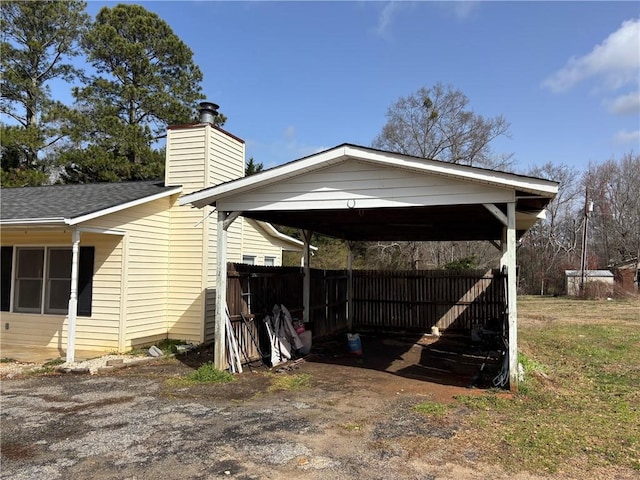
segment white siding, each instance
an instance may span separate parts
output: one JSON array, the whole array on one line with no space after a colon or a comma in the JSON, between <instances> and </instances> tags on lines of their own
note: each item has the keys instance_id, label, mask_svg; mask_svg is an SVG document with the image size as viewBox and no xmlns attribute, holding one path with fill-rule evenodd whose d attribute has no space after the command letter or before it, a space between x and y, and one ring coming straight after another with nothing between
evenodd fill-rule
<instances>
[{"instance_id":1,"label":"white siding","mask_svg":"<svg viewBox=\"0 0 640 480\"><path fill-rule=\"evenodd\" d=\"M428 205L438 205L505 202L514 201L514 191L475 183L455 180L442 176L430 174L417 174L409 171L376 165L361 161L353 160L336 165L332 165L261 189L259 193L231 196L218 201L221 208L241 210L289 210L393 207Z\"/></svg>"}]
</instances>

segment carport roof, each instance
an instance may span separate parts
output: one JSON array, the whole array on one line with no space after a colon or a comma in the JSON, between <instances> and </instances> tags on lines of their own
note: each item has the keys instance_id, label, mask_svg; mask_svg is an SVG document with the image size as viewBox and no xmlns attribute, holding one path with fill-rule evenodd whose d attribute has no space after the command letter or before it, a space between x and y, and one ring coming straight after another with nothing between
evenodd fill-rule
<instances>
[{"instance_id":1,"label":"carport roof","mask_svg":"<svg viewBox=\"0 0 640 480\"><path fill-rule=\"evenodd\" d=\"M516 202L516 234L520 236L543 215L545 207L557 192L557 182L510 173L409 156L350 144L343 144L331 149L246 177L195 192L180 198L179 203L201 207L214 204L219 210L240 212L243 216L266 222L300 228L347 240L404 240L427 241L462 240L500 240L505 223L508 202Z\"/></svg>"}]
</instances>

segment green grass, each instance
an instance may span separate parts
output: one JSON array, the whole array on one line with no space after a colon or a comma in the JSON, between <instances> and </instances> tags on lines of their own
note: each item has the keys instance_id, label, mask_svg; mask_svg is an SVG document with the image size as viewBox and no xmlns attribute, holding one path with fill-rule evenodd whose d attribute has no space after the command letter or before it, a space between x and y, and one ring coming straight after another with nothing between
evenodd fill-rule
<instances>
[{"instance_id":1,"label":"green grass","mask_svg":"<svg viewBox=\"0 0 640 480\"><path fill-rule=\"evenodd\" d=\"M448 405L440 403L429 401L425 401L413 406L414 410L419 413L426 416L438 417L443 416L447 413L449 409Z\"/></svg>"},{"instance_id":2,"label":"green grass","mask_svg":"<svg viewBox=\"0 0 640 480\"><path fill-rule=\"evenodd\" d=\"M573 463L587 469L611 465L640 470L640 302L624 301L618 302L528 298L520 302L519 359L525 370L525 379L520 385L520 393L511 398L493 393L477 396L460 396L457 400L473 410L472 423L479 438L493 445L502 445L493 454L507 467L516 470L522 468L534 472L556 472Z\"/></svg>"},{"instance_id":3,"label":"green grass","mask_svg":"<svg viewBox=\"0 0 640 480\"><path fill-rule=\"evenodd\" d=\"M361 430L363 427L363 425L359 423L355 422L347 422L349 423L342 424L341 427L346 430L350 432L357 431Z\"/></svg>"},{"instance_id":4,"label":"green grass","mask_svg":"<svg viewBox=\"0 0 640 480\"><path fill-rule=\"evenodd\" d=\"M178 387L182 387L197 384L201 384L205 383L209 384L228 383L235 380L235 376L227 371L217 370L212 362L207 362L185 377L168 379L167 382L170 386Z\"/></svg>"},{"instance_id":5,"label":"green grass","mask_svg":"<svg viewBox=\"0 0 640 480\"><path fill-rule=\"evenodd\" d=\"M46 362L39 367L29 369L25 371L26 374L31 375L44 375L52 373L56 370L56 367L60 365L65 363L65 360L61 358L57 358Z\"/></svg>"},{"instance_id":6,"label":"green grass","mask_svg":"<svg viewBox=\"0 0 640 480\"><path fill-rule=\"evenodd\" d=\"M297 374L291 375L279 374L271 375L271 383L268 389L269 392L282 391L292 391L310 388L311 384L311 376L308 374Z\"/></svg>"}]
</instances>

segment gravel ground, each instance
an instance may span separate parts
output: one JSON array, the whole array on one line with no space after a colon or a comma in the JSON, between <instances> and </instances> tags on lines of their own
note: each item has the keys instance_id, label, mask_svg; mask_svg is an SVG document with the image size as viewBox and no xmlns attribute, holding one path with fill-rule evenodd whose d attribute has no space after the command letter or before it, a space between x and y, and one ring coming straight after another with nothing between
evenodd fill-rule
<instances>
[{"instance_id":1,"label":"gravel ground","mask_svg":"<svg viewBox=\"0 0 640 480\"><path fill-rule=\"evenodd\" d=\"M167 380L192 372L195 364L179 357L155 359L106 371L107 357L75 368L97 369L95 374L5 375L0 383L2 479L22 480L93 479L99 480L180 479L203 480L225 478L246 480L253 479L347 480L352 479L391 480L493 479L498 480L584 479L582 472L544 476L528 472L504 472L481 445L470 443L465 436L471 413L455 402L454 395L475 393L464 386L416 377L415 367L424 352L419 345L382 345L389 356L382 369L382 358L315 358L277 373L263 369L248 370L229 384L174 385ZM272 391L269 387L275 375L308 374L312 387L294 391ZM425 400L452 404L445 416L422 416L412 408ZM596 478L630 478L605 474Z\"/></svg>"}]
</instances>

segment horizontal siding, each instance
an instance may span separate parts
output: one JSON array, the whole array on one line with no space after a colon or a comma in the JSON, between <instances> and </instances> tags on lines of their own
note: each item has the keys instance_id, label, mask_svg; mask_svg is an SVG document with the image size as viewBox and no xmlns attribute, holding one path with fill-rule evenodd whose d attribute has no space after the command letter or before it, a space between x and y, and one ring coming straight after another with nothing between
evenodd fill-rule
<instances>
[{"instance_id":1,"label":"horizontal siding","mask_svg":"<svg viewBox=\"0 0 640 480\"><path fill-rule=\"evenodd\" d=\"M168 274L168 289L166 301L167 329L169 337L196 343L203 342L203 264L206 254L203 247L204 231L211 220L206 217L209 209L194 209L190 206L174 206L171 211L170 226L170 248L167 266ZM208 186L208 173L207 156L209 152L211 127L204 125L191 127L172 129L168 131L167 152L167 183L173 185L182 185L184 195Z\"/></svg>"},{"instance_id":2,"label":"horizontal siding","mask_svg":"<svg viewBox=\"0 0 640 480\"><path fill-rule=\"evenodd\" d=\"M257 265L264 265L265 256L275 257L275 266L281 265L282 259L282 249L278 246L271 243L266 236L266 232L252 221L242 218L243 236L243 243L242 241L243 254L252 255L257 255Z\"/></svg>"},{"instance_id":3,"label":"horizontal siding","mask_svg":"<svg viewBox=\"0 0 640 480\"><path fill-rule=\"evenodd\" d=\"M166 150L167 151L165 180L167 185L182 185L184 195L203 188L206 173L204 160L206 155L206 131L203 127L199 128L171 129L168 132Z\"/></svg>"},{"instance_id":4,"label":"horizontal siding","mask_svg":"<svg viewBox=\"0 0 640 480\"><path fill-rule=\"evenodd\" d=\"M122 258L122 237L111 235L100 235L89 233L82 233L80 242L81 246L95 246L95 251L91 317L76 317L76 350L117 351L118 341L121 293L120 270ZM41 347L66 349L68 326L68 318L63 315L16 314L8 312L2 312L3 329L0 333L2 344L30 347ZM71 246L71 233L29 230L18 233L3 231L1 244L17 246L26 244L43 246L62 245ZM3 323L9 323L9 329L5 331Z\"/></svg>"},{"instance_id":5,"label":"horizontal siding","mask_svg":"<svg viewBox=\"0 0 640 480\"><path fill-rule=\"evenodd\" d=\"M168 274L170 210L178 196L172 196L150 202L88 222L87 226L118 229L127 232L126 293L125 316L126 320L125 347L145 343L147 338L167 335L167 317ZM110 272L122 266L122 258L114 258ZM111 293L111 297L116 298L115 287Z\"/></svg>"},{"instance_id":6,"label":"horizontal siding","mask_svg":"<svg viewBox=\"0 0 640 480\"><path fill-rule=\"evenodd\" d=\"M374 167L364 162L353 161L331 166L292 178L282 182L262 188L257 193L243 194L226 198L221 201L221 207L237 210L264 210L271 209L282 210L311 208L316 209L344 209L348 202L353 202L353 208L395 207L406 206L463 204L513 201L513 191L506 189L502 189L476 183L453 180L442 176L434 175L417 174L398 169Z\"/></svg>"},{"instance_id":7,"label":"horizontal siding","mask_svg":"<svg viewBox=\"0 0 640 480\"><path fill-rule=\"evenodd\" d=\"M244 176L245 162L245 151L244 144L236 139L216 129L211 128L209 131L209 151L210 153L208 175L208 182L207 186L217 185L221 183L239 178Z\"/></svg>"}]
</instances>

